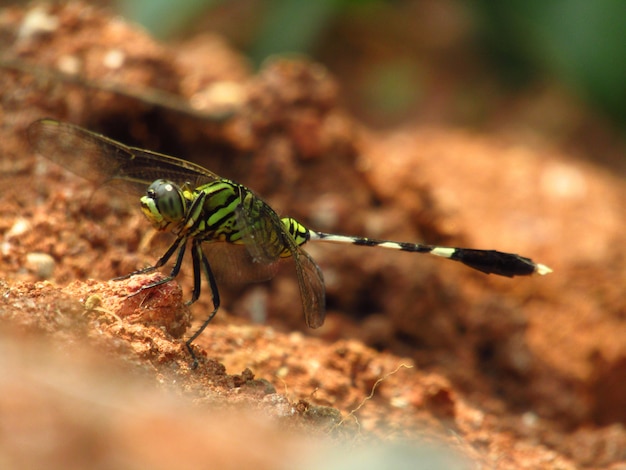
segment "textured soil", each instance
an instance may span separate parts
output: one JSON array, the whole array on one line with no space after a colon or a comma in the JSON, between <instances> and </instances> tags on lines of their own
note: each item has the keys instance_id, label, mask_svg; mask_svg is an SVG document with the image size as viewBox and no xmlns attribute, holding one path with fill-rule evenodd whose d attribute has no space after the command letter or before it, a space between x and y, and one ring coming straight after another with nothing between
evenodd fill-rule
<instances>
[{"instance_id":1,"label":"textured soil","mask_svg":"<svg viewBox=\"0 0 626 470\"><path fill-rule=\"evenodd\" d=\"M445 127L408 125L383 131L368 129L342 107L342 88L323 66L301 59L274 59L256 72L218 36L203 35L175 46L161 45L141 31L94 8L75 4L45 10L13 8L0 9L0 237L0 364L0 468L173 468L303 468L363 468L363 461L386 469L407 461L428 468L626 468L626 188L623 168L609 160L595 165L592 145L577 150L510 131L479 133ZM24 134L29 122L45 116L76 123L127 143L192 160L223 176L246 184L275 208L320 231L516 252L552 267L554 274L524 278L494 278L445 260L381 249L323 244L306 247L325 273L328 315L322 329L305 329L295 275L288 262L270 283L248 284L229 281L220 286L223 307L194 345L200 364L195 370L183 342L213 308L207 290L193 307L185 306L193 285L190 262L174 282L129 296L163 273L110 281L156 261L168 240L156 235L138 209L138 202L107 184L98 188L33 153ZM614 141L606 154L623 158L623 147Z\"/></svg>"}]
</instances>

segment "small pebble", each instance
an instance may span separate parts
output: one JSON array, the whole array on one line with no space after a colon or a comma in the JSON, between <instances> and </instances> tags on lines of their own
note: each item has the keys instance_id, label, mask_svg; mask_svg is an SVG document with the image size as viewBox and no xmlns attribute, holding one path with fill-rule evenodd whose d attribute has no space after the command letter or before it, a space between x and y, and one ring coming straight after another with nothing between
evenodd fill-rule
<instances>
[{"instance_id":1,"label":"small pebble","mask_svg":"<svg viewBox=\"0 0 626 470\"><path fill-rule=\"evenodd\" d=\"M50 255L45 253L33 252L26 255L26 267L29 271L34 273L41 279L49 279L53 274L56 264L54 259Z\"/></svg>"},{"instance_id":2,"label":"small pebble","mask_svg":"<svg viewBox=\"0 0 626 470\"><path fill-rule=\"evenodd\" d=\"M104 64L107 68L115 70L119 69L123 66L126 59L125 53L120 49L115 48L108 51L105 55L103 59Z\"/></svg>"},{"instance_id":3,"label":"small pebble","mask_svg":"<svg viewBox=\"0 0 626 470\"><path fill-rule=\"evenodd\" d=\"M44 7L35 7L28 11L24 17L18 31L18 38L21 40L29 39L38 34L42 34L54 32L59 27L59 19L52 15L50 15Z\"/></svg>"},{"instance_id":4,"label":"small pebble","mask_svg":"<svg viewBox=\"0 0 626 470\"><path fill-rule=\"evenodd\" d=\"M15 221L11 227L5 234L5 239L9 239L19 237L30 231L32 227L30 223L27 219L20 218Z\"/></svg>"}]
</instances>

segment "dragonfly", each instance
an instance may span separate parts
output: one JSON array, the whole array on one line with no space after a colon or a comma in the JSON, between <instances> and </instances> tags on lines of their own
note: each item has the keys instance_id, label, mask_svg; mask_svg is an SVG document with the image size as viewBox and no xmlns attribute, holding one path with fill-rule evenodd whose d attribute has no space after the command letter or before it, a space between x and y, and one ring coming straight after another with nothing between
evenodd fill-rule
<instances>
[{"instance_id":1,"label":"dragonfly","mask_svg":"<svg viewBox=\"0 0 626 470\"><path fill-rule=\"evenodd\" d=\"M283 259L291 259L295 267L305 321L309 328L321 327L325 318L325 289L322 271L303 247L306 243L320 241L393 249L406 252L427 254L459 262L483 273L511 277L535 274L544 275L552 271L549 267L517 254L496 251L391 241L326 233L313 230L291 217L282 217L250 189L241 184L219 176L197 164L164 154L126 145L82 127L44 117L28 126L27 135L32 148L43 156L98 186L115 180L130 183L140 191L139 204L144 215L156 230L173 232L175 239L155 264L115 279L123 279L157 270L166 264L175 256L173 266L168 276L143 286L138 292L156 287L177 278L182 266L186 249L190 245L193 273L193 289L188 305L193 304L200 296L203 275L210 289L213 308L201 325L184 343L196 366L198 364L191 345L215 317L220 305L218 285L207 248L234 246L244 247L246 263L267 278L272 276L274 266ZM234 262L231 269L238 269L241 263Z\"/></svg>"}]
</instances>

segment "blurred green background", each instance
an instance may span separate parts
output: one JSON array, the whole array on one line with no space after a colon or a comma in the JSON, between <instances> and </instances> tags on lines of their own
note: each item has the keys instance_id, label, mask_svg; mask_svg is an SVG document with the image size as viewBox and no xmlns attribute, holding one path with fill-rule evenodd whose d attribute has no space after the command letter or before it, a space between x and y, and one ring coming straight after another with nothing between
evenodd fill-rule
<instances>
[{"instance_id":1,"label":"blurred green background","mask_svg":"<svg viewBox=\"0 0 626 470\"><path fill-rule=\"evenodd\" d=\"M364 119L372 119L377 125L394 124L412 116L427 121L437 120L437 104L448 108L444 120L473 125L481 123L501 94L549 86L579 100L612 122L623 131L626 127L626 2L622 0L510 0L503 2L488 0L410 0L400 1L364 0L177 0L119 0L117 6L124 16L141 24L157 37L167 40L178 39L203 31L215 31L224 35L258 66L267 56L295 52L305 54L327 65L343 84L349 102Z\"/></svg>"}]
</instances>

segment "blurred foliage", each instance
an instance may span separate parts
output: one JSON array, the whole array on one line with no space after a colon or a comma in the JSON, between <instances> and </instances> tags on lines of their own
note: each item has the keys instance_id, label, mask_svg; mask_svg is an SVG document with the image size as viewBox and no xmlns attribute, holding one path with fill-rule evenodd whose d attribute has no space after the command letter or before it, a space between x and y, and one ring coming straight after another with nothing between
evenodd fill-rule
<instances>
[{"instance_id":1,"label":"blurred foliage","mask_svg":"<svg viewBox=\"0 0 626 470\"><path fill-rule=\"evenodd\" d=\"M425 70L425 63L410 64L419 45L412 49L402 42L419 42L419 33L410 29L424 28L426 20L419 16L424 6L449 12L451 7L466 13L471 23L468 28L469 38L461 36L462 46L480 45L478 53L491 61L502 82L515 87L524 87L538 81L563 83L626 128L626 0L512 0L499 2L490 0L315 0L180 0L173 2L166 0L118 0L122 14L142 24L156 36L163 38L182 35L194 22L212 15L230 22L231 31L241 38L241 30L247 31L246 44L241 44L256 64L260 64L269 55L285 53L302 53L316 56L319 46L337 38L329 39L328 34L337 34L336 28L354 21L369 24L373 37L342 38L347 41L380 40L381 31L394 36L400 48L408 49L411 53L388 61L390 68L386 71L375 59L366 82L371 85L371 105L380 106L382 110L414 105L417 99L428 94L416 71ZM348 55L339 59L346 61L355 60ZM411 82L415 77L415 91L411 92ZM347 54L338 43L339 54ZM223 9L231 9L225 16Z\"/></svg>"},{"instance_id":2,"label":"blurred foliage","mask_svg":"<svg viewBox=\"0 0 626 470\"><path fill-rule=\"evenodd\" d=\"M478 31L487 52L492 58L505 78L519 84L547 75L570 86L589 101L593 102L622 124L626 126L626 2L622 0L601 0L597 1L579 0L510 0L506 2L496 2L489 0L469 0L468 5L473 8L480 23Z\"/></svg>"},{"instance_id":3,"label":"blurred foliage","mask_svg":"<svg viewBox=\"0 0 626 470\"><path fill-rule=\"evenodd\" d=\"M331 20L341 6L342 0L317 0L313 1L301 0L276 0L267 3L267 8L264 19L255 42L250 52L253 59L256 63L261 63L267 56L278 53L291 52L307 52L311 51Z\"/></svg>"},{"instance_id":4,"label":"blurred foliage","mask_svg":"<svg viewBox=\"0 0 626 470\"><path fill-rule=\"evenodd\" d=\"M164 39L178 34L200 14L208 11L213 7L220 3L220 0L179 0L175 2L168 0L118 0L118 9L122 15L140 24L149 31L155 37Z\"/></svg>"}]
</instances>

